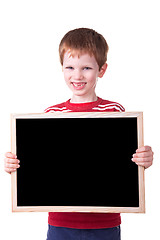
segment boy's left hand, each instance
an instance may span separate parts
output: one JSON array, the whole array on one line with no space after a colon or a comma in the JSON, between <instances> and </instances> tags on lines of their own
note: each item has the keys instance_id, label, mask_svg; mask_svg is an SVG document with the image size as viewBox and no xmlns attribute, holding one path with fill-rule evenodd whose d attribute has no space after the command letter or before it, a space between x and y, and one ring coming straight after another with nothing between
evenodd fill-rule
<instances>
[{"instance_id":1,"label":"boy's left hand","mask_svg":"<svg viewBox=\"0 0 160 240\"><path fill-rule=\"evenodd\" d=\"M134 154L133 155L132 161L136 163L137 165L142 166L146 169L146 168L150 167L153 163L153 154L154 154L151 147L149 146L146 146L142 147L136 150L136 153Z\"/></svg>"}]
</instances>

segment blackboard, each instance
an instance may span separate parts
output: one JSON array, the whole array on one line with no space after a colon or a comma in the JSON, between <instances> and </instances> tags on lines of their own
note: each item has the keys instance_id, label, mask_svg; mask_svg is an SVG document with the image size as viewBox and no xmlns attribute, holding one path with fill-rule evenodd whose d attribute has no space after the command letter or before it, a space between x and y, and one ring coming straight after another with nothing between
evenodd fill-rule
<instances>
[{"instance_id":1,"label":"blackboard","mask_svg":"<svg viewBox=\"0 0 160 240\"><path fill-rule=\"evenodd\" d=\"M15 152L20 160L20 167L12 176L13 211L58 211L103 212L144 212L144 169L131 161L132 156L138 147L143 144L142 113L60 113L56 114L42 114L12 115L12 151Z\"/></svg>"}]
</instances>

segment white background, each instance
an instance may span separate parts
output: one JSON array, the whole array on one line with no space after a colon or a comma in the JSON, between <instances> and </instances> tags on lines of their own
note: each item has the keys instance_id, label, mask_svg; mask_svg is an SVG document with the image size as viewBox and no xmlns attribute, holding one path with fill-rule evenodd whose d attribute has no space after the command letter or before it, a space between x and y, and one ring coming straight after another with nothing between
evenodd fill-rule
<instances>
[{"instance_id":1,"label":"white background","mask_svg":"<svg viewBox=\"0 0 160 240\"><path fill-rule=\"evenodd\" d=\"M154 165L146 171L146 214L122 214L122 240L145 239L158 239L159 235L160 193L159 187L160 177L160 156L159 147L160 125L159 103L160 101L159 87L160 77L159 69L160 63L160 32L159 28L160 18L160 9L158 0L116 0L101 0L97 1L89 0L82 0L78 1L72 0L63 1L35 0L1 0L0 3L0 220L1 224L0 231L0 239L6 240L13 239L33 240L35 239L42 240L46 239L47 227L47 213L11 213L11 192L10 175L4 172L3 165L4 153L10 150L10 113L42 112L47 107L67 100L71 95L64 82L58 55L58 46L61 39L67 31L80 27L87 27L95 29L105 37L110 47L108 57L108 69L103 79L99 79L97 87L97 95L105 99L116 101L122 104L126 109L126 111L144 111L144 137L146 145L151 145L155 153L154 158ZM83 149L87 143L82 143ZM48 162L44 158L44 165Z\"/></svg>"}]
</instances>

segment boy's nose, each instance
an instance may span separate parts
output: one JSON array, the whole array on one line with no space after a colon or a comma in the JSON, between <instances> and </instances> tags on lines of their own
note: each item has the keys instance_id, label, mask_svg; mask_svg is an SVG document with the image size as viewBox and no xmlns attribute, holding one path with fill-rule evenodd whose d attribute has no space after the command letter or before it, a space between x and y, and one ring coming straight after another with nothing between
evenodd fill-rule
<instances>
[{"instance_id":1,"label":"boy's nose","mask_svg":"<svg viewBox=\"0 0 160 240\"><path fill-rule=\"evenodd\" d=\"M75 70L74 77L75 80L82 80L83 79L83 75L81 71L82 70Z\"/></svg>"}]
</instances>

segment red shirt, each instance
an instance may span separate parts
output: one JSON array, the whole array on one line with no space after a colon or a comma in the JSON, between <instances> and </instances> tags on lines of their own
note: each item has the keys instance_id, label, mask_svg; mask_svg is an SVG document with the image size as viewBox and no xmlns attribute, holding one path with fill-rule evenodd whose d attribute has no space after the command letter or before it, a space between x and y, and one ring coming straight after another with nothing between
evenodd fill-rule
<instances>
[{"instance_id":1,"label":"red shirt","mask_svg":"<svg viewBox=\"0 0 160 240\"><path fill-rule=\"evenodd\" d=\"M64 227L82 229L93 229L110 228L118 226L121 224L121 218L119 213L85 213L73 212L75 213L69 212L71 213L65 212L50 212L48 218L48 223L51 225L59 227ZM51 112L49 113L60 112L106 112L121 111L125 111L125 110L122 105L118 103L109 101L108 100L104 100L98 97L97 101L93 102L83 103L70 103L70 99L66 102L49 107L45 110L46 113Z\"/></svg>"}]
</instances>

